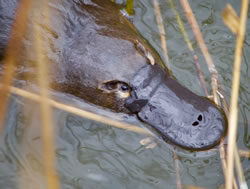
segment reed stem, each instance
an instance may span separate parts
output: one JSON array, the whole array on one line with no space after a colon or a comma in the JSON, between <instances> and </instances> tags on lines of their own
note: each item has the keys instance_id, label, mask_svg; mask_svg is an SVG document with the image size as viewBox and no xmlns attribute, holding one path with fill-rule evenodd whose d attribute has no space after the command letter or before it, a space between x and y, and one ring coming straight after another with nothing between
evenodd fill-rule
<instances>
[{"instance_id":1,"label":"reed stem","mask_svg":"<svg viewBox=\"0 0 250 189\"><path fill-rule=\"evenodd\" d=\"M240 27L238 33L237 32L236 47L235 53L234 68L233 74L232 89L230 103L229 116L229 120L228 141L228 149L227 147L228 155L227 161L228 169L228 173L226 179L226 189L232 189L232 184L234 169L234 157L236 142L237 125L238 115L238 98L239 94L240 76L240 69L241 65L242 53L243 44L245 36L245 32L247 16L248 8L248 0L242 0L241 8L240 21Z\"/></svg>"},{"instance_id":2,"label":"reed stem","mask_svg":"<svg viewBox=\"0 0 250 189\"><path fill-rule=\"evenodd\" d=\"M154 135L150 132L144 129L139 127L136 125L126 123L114 120L110 118L105 117L94 113L71 106L57 102L51 99L48 99L49 104L54 107L79 116L95 121L112 126L118 128L123 129L141 134L145 134L151 136L153 136ZM34 101L40 102L41 98L39 95L29 92L25 90L14 87L11 87L11 93L27 98Z\"/></svg>"},{"instance_id":3,"label":"reed stem","mask_svg":"<svg viewBox=\"0 0 250 189\"><path fill-rule=\"evenodd\" d=\"M133 0L127 0L126 11L128 14L128 15L132 16L134 14L133 7Z\"/></svg>"},{"instance_id":4,"label":"reed stem","mask_svg":"<svg viewBox=\"0 0 250 189\"><path fill-rule=\"evenodd\" d=\"M40 110L42 126L41 131L42 131L43 151L43 155L45 170L45 177L46 175L48 189L59 189L60 187L58 176L57 177L56 164L54 134L52 122L52 112L50 103L48 102L49 96L49 90L48 92L49 87L48 74L47 59L44 55L45 50L42 43L42 35L39 28L38 21L38 15L40 10L36 10L37 15L35 16L34 33L35 38L36 56L38 76L38 80L40 87L40 96L41 94L40 103ZM42 10L43 14L49 17L49 14L47 4L48 2L45 0L42 3ZM48 19L44 18L47 25L49 24Z\"/></svg>"},{"instance_id":5,"label":"reed stem","mask_svg":"<svg viewBox=\"0 0 250 189\"><path fill-rule=\"evenodd\" d=\"M161 41L161 45L163 52L165 62L168 69L170 69L170 64L169 62L168 53L166 39L166 34L161 13L158 0L153 0L154 8L156 19L157 25L159 30Z\"/></svg>"},{"instance_id":6,"label":"reed stem","mask_svg":"<svg viewBox=\"0 0 250 189\"><path fill-rule=\"evenodd\" d=\"M28 19L28 15L32 2L31 0L22 0L20 1L19 2L18 7L16 11L16 18L14 21L7 47L6 52L6 54L4 58L4 66L3 64L4 71L1 80L2 86L0 89L0 97L1 101L0 106L0 131L2 130L4 122L5 115L5 111L7 107L8 99L8 95L10 91L10 86L12 82L12 78L14 77L16 64L19 56L23 37L24 37L27 26Z\"/></svg>"}]
</instances>

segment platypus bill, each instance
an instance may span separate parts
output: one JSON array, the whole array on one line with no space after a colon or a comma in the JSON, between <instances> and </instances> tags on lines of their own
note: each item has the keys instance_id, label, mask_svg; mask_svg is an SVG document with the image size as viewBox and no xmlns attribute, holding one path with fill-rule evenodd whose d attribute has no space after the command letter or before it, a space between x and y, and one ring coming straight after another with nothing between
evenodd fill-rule
<instances>
[{"instance_id":1,"label":"platypus bill","mask_svg":"<svg viewBox=\"0 0 250 189\"><path fill-rule=\"evenodd\" d=\"M72 94L94 104L119 112L123 112L131 114L137 114L138 118L152 127L166 140L184 148L194 150L204 150L212 147L219 143L226 130L226 122L224 114L215 104L206 98L198 96L178 83L164 67L162 61L158 55L121 13L119 6L108 0L49 0L50 25L44 24L42 12L39 23L34 23L32 19L39 9L39 2L33 3L29 19L29 28L23 42L23 50L18 68L18 74L24 70L30 74L37 75L31 63L35 63L36 59L32 56L35 48L32 44L32 35L30 35L33 25L37 24L43 35L43 42L49 62L50 70L49 76L52 87L56 90ZM15 19L15 10L19 0L0 1L0 53L3 57L13 20Z\"/></svg>"}]
</instances>

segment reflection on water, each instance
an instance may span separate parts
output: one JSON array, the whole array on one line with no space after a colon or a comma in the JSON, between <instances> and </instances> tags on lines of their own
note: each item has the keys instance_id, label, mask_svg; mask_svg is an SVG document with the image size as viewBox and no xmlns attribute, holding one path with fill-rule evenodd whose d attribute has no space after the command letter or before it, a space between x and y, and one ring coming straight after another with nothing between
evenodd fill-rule
<instances>
[{"instance_id":1,"label":"reflection on water","mask_svg":"<svg viewBox=\"0 0 250 189\"><path fill-rule=\"evenodd\" d=\"M66 189L95 188L119 189L125 188L129 189L136 188L140 189L160 188L176 188L176 170L174 164L173 146L159 140L155 148L147 149L138 142L146 136L118 129L79 117L60 110L54 109L54 122L57 162L57 167L61 182L61 186ZM42 155L42 147L38 104L30 102L24 108L22 99L12 95L10 102L6 125L2 138L2 145L0 149L0 188L45 188L45 182ZM227 99L229 99L231 87L232 70L235 39L233 35L223 24L220 15L227 2L222 1L201 0L203 1L190 1L192 9L196 15L203 34L225 89ZM174 15L166 1L161 0L160 4L166 29L170 62L173 73L180 82L197 93L202 94L197 77L192 57L183 39ZM179 166L179 171L182 183L210 188L216 188L225 182L221 169L220 159L217 150L193 153L179 149L177 149L177 155ZM248 122L250 115L250 91L249 87L250 79L250 72L248 68L250 57L249 39L250 35L249 24L247 29L242 66L242 72L239 105L239 125L238 144L241 149L250 149L250 127ZM155 21L152 0L135 1L135 16L134 23L143 34L161 55L160 39ZM185 18L183 11L179 11L199 59L206 81L209 88L210 77L204 59L199 51L190 27ZM100 113L121 119L129 120L144 127L135 117L129 117L121 114L117 115L81 102L73 102L78 103ZM242 158L246 178L250 184L250 173L249 160ZM238 1L229 1L238 12L240 8ZM176 2L176 10L181 10L180 5Z\"/></svg>"}]
</instances>

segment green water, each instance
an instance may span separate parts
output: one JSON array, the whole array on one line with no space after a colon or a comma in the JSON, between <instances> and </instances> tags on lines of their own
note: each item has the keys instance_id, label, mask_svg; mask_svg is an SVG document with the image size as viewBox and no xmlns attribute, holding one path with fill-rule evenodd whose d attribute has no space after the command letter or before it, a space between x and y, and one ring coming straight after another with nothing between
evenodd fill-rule
<instances>
[{"instance_id":1,"label":"green water","mask_svg":"<svg viewBox=\"0 0 250 189\"><path fill-rule=\"evenodd\" d=\"M239 15L240 12L240 5L239 1L219 1L204 0L200 1L190 1L190 5L196 17L205 41L220 77L219 78L223 86L225 93L225 97L229 103L230 98L235 44L235 37L223 23L221 16L221 12L228 2L229 2ZM200 86L193 61L193 57L188 48L177 23L175 14L171 9L167 1L159 1L165 26L168 50L171 67L172 72L181 83L195 92L204 96L204 94ZM241 77L239 97L239 111L238 132L237 139L239 148L246 150L250 150L250 126L249 122L250 116L249 99L250 101L250 91L249 87L250 83L250 72L248 68L250 59L249 46L250 28L249 12L248 17L246 33L246 37L244 45L243 56L241 71ZM138 13L135 24L143 34L157 50L163 58L164 57L161 50L161 45L160 38L155 19L152 15L153 9L153 3L150 1L141 1L137 3L136 9ZM196 54L198 56L202 71L208 88L211 94L210 79L210 75L203 57L196 42L190 26L185 17L184 11L178 1L175 1L176 8L184 24L186 30L190 38ZM250 182L250 163L248 158L242 158L244 172L249 186ZM196 184L205 186L202 181ZM214 176L220 174L214 170ZM211 183L208 188L215 186ZM185 179L185 174L182 175ZM208 173L206 168L205 172Z\"/></svg>"},{"instance_id":2,"label":"green water","mask_svg":"<svg viewBox=\"0 0 250 189\"><path fill-rule=\"evenodd\" d=\"M69 113L60 110L54 109L53 113L56 145L57 167L62 189L121 189L149 189L153 188L160 189L169 189L176 188L176 171L173 150L173 146L159 140L156 147L152 149L147 149L138 142L146 136L118 129L78 117ZM37 103L24 101L21 97L11 96L8 114L6 121L6 127L1 138L2 145L0 149L0 189L25 188L46 188L43 166L41 133L40 129L39 108ZM189 1L196 16L210 53L218 71L226 94L226 99L229 100L230 95L235 43L235 36L223 25L220 14L226 3L231 3L239 14L240 6L239 1L219 1L204 0L200 1ZM173 13L167 1L161 0L160 4L165 26L171 69L176 78L184 85L199 94L203 95L193 62L193 58L183 38ZM220 159L217 148L203 152L190 152L177 148L176 151L180 177L182 184L199 186L209 188L217 188L224 183L224 177L222 173ZM250 82L250 73L248 66L250 59L250 32L248 23L243 56L239 105L239 115L238 144L241 149L250 150L250 127L248 121L250 117L249 101L250 97L250 91L248 87ZM155 48L161 54L160 38L154 15L152 0L135 1L135 14L134 23L141 33ZM62 94L54 94L60 101L69 103L120 120L125 120L146 127L135 118L122 114L116 114L109 112ZM198 57L207 85L210 91L210 76L204 59L193 36L192 31L178 2L176 1L176 8L180 14ZM250 186L250 161L246 158L242 158L243 169L247 180Z\"/></svg>"}]
</instances>

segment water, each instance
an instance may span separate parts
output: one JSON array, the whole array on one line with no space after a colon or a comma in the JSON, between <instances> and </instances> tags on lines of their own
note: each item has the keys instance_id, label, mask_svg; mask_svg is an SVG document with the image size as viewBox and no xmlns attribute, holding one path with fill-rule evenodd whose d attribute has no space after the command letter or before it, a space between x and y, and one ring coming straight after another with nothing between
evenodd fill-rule
<instances>
[{"instance_id":1,"label":"water","mask_svg":"<svg viewBox=\"0 0 250 189\"><path fill-rule=\"evenodd\" d=\"M60 176L62 188L166 188L175 188L176 182L176 174L174 162L173 147L165 142L159 141L157 147L151 149L147 149L139 143L145 136L131 132L118 129L81 118L72 114L59 110L54 110L54 118L56 149L58 171ZM32 188L36 185L44 189L44 175L42 153L42 145L39 115L39 110L33 108L39 105L33 102L25 102L25 108L20 102L24 100L14 95L11 99L9 114L7 121L8 128L4 130L3 144L0 156L1 159L0 164L1 170L9 170L0 172L2 178L4 178L8 175L7 179L1 179L4 186L12 185L9 188ZM190 184L210 187L219 185L223 183L223 175L221 174L220 161L217 150L193 153L179 149L177 149L179 167L183 184ZM82 102L73 101L70 103L85 108L89 105ZM125 115L112 115L115 119L127 119ZM130 122L139 124L132 116ZM216 177L212 180L209 179L216 171ZM67 103L71 100L67 98ZM99 113L104 113L100 109Z\"/></svg>"},{"instance_id":2,"label":"water","mask_svg":"<svg viewBox=\"0 0 250 189\"><path fill-rule=\"evenodd\" d=\"M147 149L139 143L146 136L139 134L122 130L88 120L60 110L54 109L53 114L53 120L55 132L57 163L57 168L60 179L61 187L65 189L95 189L99 188L116 189L125 189L176 188L176 172L173 149L173 145L157 140L158 145L152 149ZM5 127L1 140L3 144L0 149L0 188L46 188L43 166L39 110L38 103L25 101L22 98L12 95ZM223 25L220 14L227 2L221 1L201 0L203 1L190 1L191 6L197 18L207 45L220 76L228 101L230 97L235 41L235 36ZM165 26L171 69L176 78L184 85L199 94L203 95L193 63L193 58L186 44L178 27L174 14L167 1L161 0L160 4ZM203 152L190 152L176 148L180 176L182 184L199 186L209 188L217 188L224 183L219 154L217 149ZM250 73L248 68L249 54L250 34L249 29L250 25L248 20L242 66L240 96L239 101L239 125L237 141L240 149L250 150L250 127L248 122L250 115L249 103L250 93L249 85ZM141 33L152 44L162 57L159 34L154 16L152 0L141 0L135 2L135 14L134 23ZM55 93L57 99L108 116L118 120L127 120L142 127L146 127L135 118L122 114L115 114L88 104L84 102L65 95ZM210 91L210 76L204 58L200 52L189 25L179 3L175 1L176 7L180 14L200 62L207 85ZM249 159L241 158L246 178L250 186L250 168ZM228 1L239 14L240 6L238 1Z\"/></svg>"},{"instance_id":3,"label":"water","mask_svg":"<svg viewBox=\"0 0 250 189\"><path fill-rule=\"evenodd\" d=\"M190 1L190 5L196 17L202 33L219 75L225 91L227 101L229 102L230 98L234 57L235 41L235 37L223 23L221 16L221 12L228 2L231 4L239 15L240 13L240 3L237 1L209 1L203 0L201 1ZM189 50L183 38L175 18L175 15L171 9L167 1L159 1L165 26L171 69L176 77L182 84L199 94L204 95L198 81L192 55ZM250 73L248 68L250 59L249 48L250 27L249 12L248 17L246 33L246 37L244 45L243 57L241 71L241 77L239 97L239 111L238 132L237 141L240 149L250 150L250 134L249 130L250 126L249 122L250 116L249 101L250 95L249 85ZM151 1L142 1L135 3L137 4L136 8L137 12L135 24L144 35L163 57L160 44L160 39L154 17L151 15L153 11L153 5ZM175 1L176 8L180 15L194 47L196 55L197 55L209 90L211 91L210 82L210 76L206 64L193 35L192 30L187 21L180 5L179 2ZM250 185L250 172L249 159L245 158L241 158L246 178Z\"/></svg>"}]
</instances>

